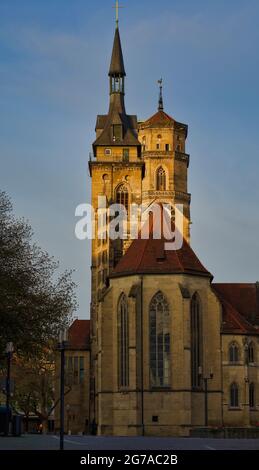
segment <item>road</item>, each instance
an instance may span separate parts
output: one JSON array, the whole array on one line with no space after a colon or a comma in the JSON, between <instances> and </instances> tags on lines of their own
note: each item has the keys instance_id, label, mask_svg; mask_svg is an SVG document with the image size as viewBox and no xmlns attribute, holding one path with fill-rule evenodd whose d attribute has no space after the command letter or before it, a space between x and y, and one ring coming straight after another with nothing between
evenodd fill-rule
<instances>
[{"instance_id":1,"label":"road","mask_svg":"<svg viewBox=\"0 0 259 470\"><path fill-rule=\"evenodd\" d=\"M142 437L104 437L82 436L65 436L65 450L161 450L173 451L180 450L259 450L259 439L210 439L188 438L164 438ZM58 450L59 446L59 437L51 435L24 435L20 437L0 437L0 450Z\"/></svg>"}]
</instances>

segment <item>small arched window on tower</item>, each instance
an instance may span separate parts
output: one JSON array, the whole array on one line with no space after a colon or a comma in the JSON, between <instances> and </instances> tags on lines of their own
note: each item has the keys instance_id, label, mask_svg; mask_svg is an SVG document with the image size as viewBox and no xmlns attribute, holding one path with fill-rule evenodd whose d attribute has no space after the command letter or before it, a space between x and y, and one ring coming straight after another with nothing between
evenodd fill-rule
<instances>
[{"instance_id":1,"label":"small arched window on tower","mask_svg":"<svg viewBox=\"0 0 259 470\"><path fill-rule=\"evenodd\" d=\"M123 205L128 212L129 206L129 194L127 186L125 184L121 184L117 189L116 194L116 203L119 204Z\"/></svg>"},{"instance_id":2,"label":"small arched window on tower","mask_svg":"<svg viewBox=\"0 0 259 470\"><path fill-rule=\"evenodd\" d=\"M170 315L168 303L163 293L160 290L152 299L149 308L149 342L150 360L150 381L151 387L170 387L170 368L171 364L170 357Z\"/></svg>"},{"instance_id":3,"label":"small arched window on tower","mask_svg":"<svg viewBox=\"0 0 259 470\"><path fill-rule=\"evenodd\" d=\"M122 294L119 300L118 307L117 317L118 333L118 382L119 388L129 387L129 328L128 307L126 295Z\"/></svg>"},{"instance_id":4,"label":"small arched window on tower","mask_svg":"<svg viewBox=\"0 0 259 470\"><path fill-rule=\"evenodd\" d=\"M109 79L111 80L110 82L111 92L114 93L123 93L124 91L124 78L120 76L113 76Z\"/></svg>"},{"instance_id":5,"label":"small arched window on tower","mask_svg":"<svg viewBox=\"0 0 259 470\"><path fill-rule=\"evenodd\" d=\"M166 189L166 175L165 170L161 167L159 167L156 173L156 189L159 191L165 191Z\"/></svg>"},{"instance_id":6,"label":"small arched window on tower","mask_svg":"<svg viewBox=\"0 0 259 470\"><path fill-rule=\"evenodd\" d=\"M237 344L238 343L232 342L229 347L229 362L232 363L237 363L239 360L239 348Z\"/></svg>"},{"instance_id":7,"label":"small arched window on tower","mask_svg":"<svg viewBox=\"0 0 259 470\"><path fill-rule=\"evenodd\" d=\"M201 303L199 297L197 293L195 293L192 298L191 303L191 310L190 314L191 318L191 378L192 388L196 389L200 387L201 385L202 358L202 330L201 307Z\"/></svg>"},{"instance_id":8,"label":"small arched window on tower","mask_svg":"<svg viewBox=\"0 0 259 470\"><path fill-rule=\"evenodd\" d=\"M157 145L156 146L157 150L160 150L161 146L161 142L162 136L159 134L157 137Z\"/></svg>"},{"instance_id":9,"label":"small arched window on tower","mask_svg":"<svg viewBox=\"0 0 259 470\"><path fill-rule=\"evenodd\" d=\"M231 384L230 389L230 406L231 408L235 408L239 407L239 388L237 384L235 382Z\"/></svg>"},{"instance_id":10,"label":"small arched window on tower","mask_svg":"<svg viewBox=\"0 0 259 470\"><path fill-rule=\"evenodd\" d=\"M253 363L255 362L255 358L254 343L252 342L250 342L248 348L248 363Z\"/></svg>"},{"instance_id":11,"label":"small arched window on tower","mask_svg":"<svg viewBox=\"0 0 259 470\"><path fill-rule=\"evenodd\" d=\"M142 138L142 150L145 151L146 149L146 138L144 135Z\"/></svg>"}]
</instances>

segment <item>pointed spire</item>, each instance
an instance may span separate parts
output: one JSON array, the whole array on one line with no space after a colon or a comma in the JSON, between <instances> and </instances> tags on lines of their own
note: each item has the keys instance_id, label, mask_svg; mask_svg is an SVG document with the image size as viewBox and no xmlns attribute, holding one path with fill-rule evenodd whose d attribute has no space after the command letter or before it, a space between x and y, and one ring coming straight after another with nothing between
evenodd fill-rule
<instances>
[{"instance_id":1,"label":"pointed spire","mask_svg":"<svg viewBox=\"0 0 259 470\"><path fill-rule=\"evenodd\" d=\"M115 32L114 42L110 67L109 74L110 78L112 76L118 76L125 77L126 75L124 64L122 49L121 44L120 35L118 26L117 25Z\"/></svg>"},{"instance_id":2,"label":"pointed spire","mask_svg":"<svg viewBox=\"0 0 259 470\"><path fill-rule=\"evenodd\" d=\"M163 111L164 109L163 101L162 86L163 80L162 77L159 81L158 79L158 83L160 87L159 99L158 110L159 111Z\"/></svg>"}]
</instances>

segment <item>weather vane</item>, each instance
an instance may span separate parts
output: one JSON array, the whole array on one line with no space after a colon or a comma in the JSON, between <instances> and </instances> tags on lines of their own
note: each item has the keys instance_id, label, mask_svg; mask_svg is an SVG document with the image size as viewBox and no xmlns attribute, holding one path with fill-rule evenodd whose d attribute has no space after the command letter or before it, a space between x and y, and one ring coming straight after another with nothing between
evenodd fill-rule
<instances>
[{"instance_id":1,"label":"weather vane","mask_svg":"<svg viewBox=\"0 0 259 470\"><path fill-rule=\"evenodd\" d=\"M163 80L162 77L159 81L158 79L158 83L160 87L159 100L158 110L161 111L163 111L164 108L163 103L163 96L162 92L163 84Z\"/></svg>"}]
</instances>

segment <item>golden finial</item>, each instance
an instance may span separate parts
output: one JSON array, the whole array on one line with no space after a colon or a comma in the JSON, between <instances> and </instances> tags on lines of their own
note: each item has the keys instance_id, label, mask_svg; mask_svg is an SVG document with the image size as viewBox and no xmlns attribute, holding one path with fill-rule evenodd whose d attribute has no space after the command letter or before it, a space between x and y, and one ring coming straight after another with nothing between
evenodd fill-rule
<instances>
[{"instance_id":1,"label":"golden finial","mask_svg":"<svg viewBox=\"0 0 259 470\"><path fill-rule=\"evenodd\" d=\"M123 8L123 6L119 4L119 0L116 0L116 3L114 7L116 11L116 27L118 30L119 20L119 9L122 8Z\"/></svg>"},{"instance_id":2,"label":"golden finial","mask_svg":"<svg viewBox=\"0 0 259 470\"><path fill-rule=\"evenodd\" d=\"M116 0L116 26L118 29L119 17L119 0Z\"/></svg>"}]
</instances>

